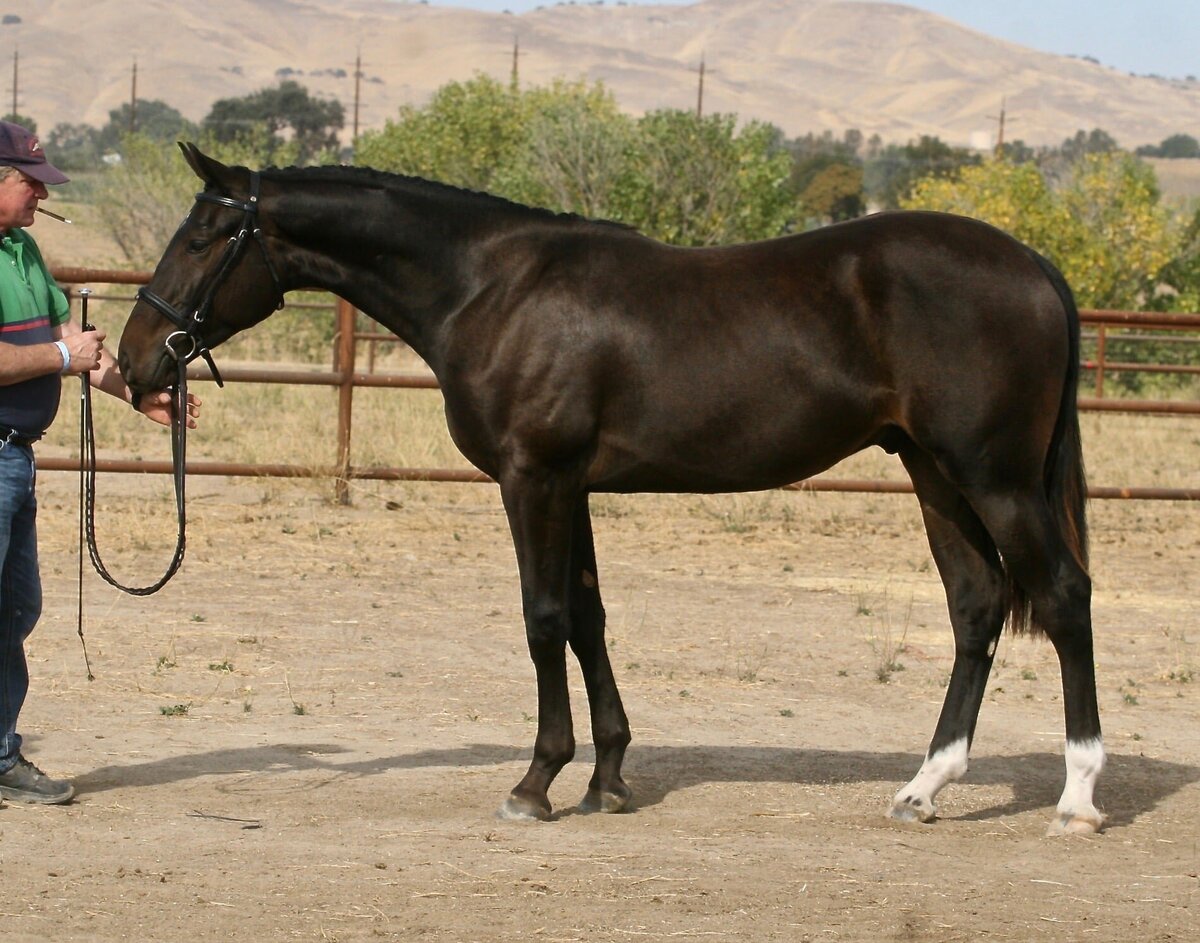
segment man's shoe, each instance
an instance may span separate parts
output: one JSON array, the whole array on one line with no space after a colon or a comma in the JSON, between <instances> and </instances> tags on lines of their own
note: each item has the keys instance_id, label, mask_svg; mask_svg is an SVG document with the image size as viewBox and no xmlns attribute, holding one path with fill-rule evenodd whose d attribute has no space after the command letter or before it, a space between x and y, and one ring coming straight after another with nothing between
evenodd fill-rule
<instances>
[{"instance_id":1,"label":"man's shoe","mask_svg":"<svg viewBox=\"0 0 1200 943\"><path fill-rule=\"evenodd\" d=\"M22 756L18 756L17 763L9 770L0 775L0 797L15 801L46 804L59 804L68 802L74 796L74 787L70 782L63 780L53 780Z\"/></svg>"}]
</instances>

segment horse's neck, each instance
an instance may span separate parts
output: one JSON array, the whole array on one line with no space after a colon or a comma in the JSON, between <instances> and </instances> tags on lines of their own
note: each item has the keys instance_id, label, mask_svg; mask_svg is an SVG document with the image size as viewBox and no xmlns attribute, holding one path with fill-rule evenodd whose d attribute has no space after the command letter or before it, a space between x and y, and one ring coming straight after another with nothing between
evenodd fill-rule
<instances>
[{"instance_id":1,"label":"horse's neck","mask_svg":"<svg viewBox=\"0 0 1200 943\"><path fill-rule=\"evenodd\" d=\"M480 237L480 225L466 216L462 207L449 202L444 209L420 193L408 198L404 192L372 188L319 188L296 203L296 210L282 212L281 219L292 244L291 272L296 283L326 289L341 296L402 339L436 369L442 323L462 305L472 289L471 247Z\"/></svg>"}]
</instances>

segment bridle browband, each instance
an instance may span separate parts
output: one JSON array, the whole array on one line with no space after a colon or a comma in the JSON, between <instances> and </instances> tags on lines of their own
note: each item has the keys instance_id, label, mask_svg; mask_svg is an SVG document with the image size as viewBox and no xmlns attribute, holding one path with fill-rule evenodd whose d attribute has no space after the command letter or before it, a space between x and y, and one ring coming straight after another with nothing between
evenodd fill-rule
<instances>
[{"instance_id":1,"label":"bridle browband","mask_svg":"<svg viewBox=\"0 0 1200 943\"><path fill-rule=\"evenodd\" d=\"M218 387L224 384L201 330L212 305L215 294L240 256L248 237L252 236L259 246L265 263L279 296L278 309L284 306L284 289L266 247L265 239L257 223L260 177L259 171L250 171L249 195L246 201L202 191L196 195L195 200L242 211L243 217L237 234L230 238L214 273L201 288L200 300L183 308L175 306L147 287L138 289L137 297L148 304L179 328L167 336L163 344L174 359L186 365L199 356L206 362ZM178 349L172 342L181 337L187 343ZM190 307L190 315L184 312Z\"/></svg>"}]
</instances>

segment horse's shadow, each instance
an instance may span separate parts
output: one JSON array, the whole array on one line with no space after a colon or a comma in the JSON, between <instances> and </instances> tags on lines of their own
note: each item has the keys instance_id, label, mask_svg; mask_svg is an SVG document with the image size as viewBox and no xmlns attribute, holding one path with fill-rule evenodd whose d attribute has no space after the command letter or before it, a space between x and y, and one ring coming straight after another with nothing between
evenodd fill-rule
<instances>
[{"instance_id":1,"label":"horse's shadow","mask_svg":"<svg viewBox=\"0 0 1200 943\"><path fill-rule=\"evenodd\" d=\"M631 749L626 770L635 794L634 809L652 807L677 790L714 783L789 783L812 786L877 782L903 785L920 765L922 756L910 753L820 750L782 747L645 745ZM328 744L277 744L265 746L208 751L119 766L102 767L75 778L80 795L122 788L143 788L207 776L243 776L268 777L297 772L321 772L326 777L307 788L319 789L345 777L365 777L398 770L495 766L527 760L529 749L505 744L475 744L456 748L429 750L345 763L335 761L347 748ZM1111 754L1099 789L1110 827L1127 825L1182 789L1200 780L1200 767L1136 755ZM1064 768L1062 756L1053 752L973 758L965 783L1011 786L1012 798L1004 803L958 816L958 820L987 820L1055 805L1062 787ZM591 745L581 745L575 763L589 764L595 757ZM569 805L560 814L573 814Z\"/></svg>"}]
</instances>

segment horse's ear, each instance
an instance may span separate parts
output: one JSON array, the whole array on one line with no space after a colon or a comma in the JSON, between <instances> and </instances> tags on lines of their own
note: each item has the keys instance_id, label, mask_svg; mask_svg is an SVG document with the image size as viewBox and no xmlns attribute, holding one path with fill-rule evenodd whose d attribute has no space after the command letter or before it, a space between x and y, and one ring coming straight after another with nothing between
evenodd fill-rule
<instances>
[{"instance_id":1,"label":"horse's ear","mask_svg":"<svg viewBox=\"0 0 1200 943\"><path fill-rule=\"evenodd\" d=\"M207 185L220 184L228 175L228 168L218 161L203 154L195 144L190 142L178 142L181 150L186 161L199 178Z\"/></svg>"}]
</instances>

